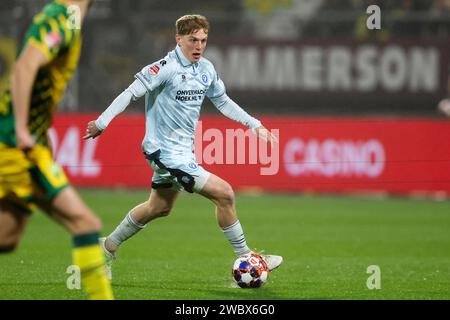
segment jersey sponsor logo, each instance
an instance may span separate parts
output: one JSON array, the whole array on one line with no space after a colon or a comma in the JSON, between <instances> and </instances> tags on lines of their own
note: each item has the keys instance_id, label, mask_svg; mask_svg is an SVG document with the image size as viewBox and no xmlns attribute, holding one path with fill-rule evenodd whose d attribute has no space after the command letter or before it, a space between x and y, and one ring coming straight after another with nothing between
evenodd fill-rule
<instances>
[{"instance_id":1,"label":"jersey sponsor logo","mask_svg":"<svg viewBox=\"0 0 450 320\"><path fill-rule=\"evenodd\" d=\"M208 75L206 74L202 74L201 77L202 81L206 84L208 81Z\"/></svg>"},{"instance_id":2,"label":"jersey sponsor logo","mask_svg":"<svg viewBox=\"0 0 450 320\"><path fill-rule=\"evenodd\" d=\"M62 41L62 38L60 34L54 31L52 31L46 35L44 40L47 47L51 49L60 45Z\"/></svg>"},{"instance_id":3,"label":"jersey sponsor logo","mask_svg":"<svg viewBox=\"0 0 450 320\"><path fill-rule=\"evenodd\" d=\"M197 101L202 101L205 94L206 94L206 90L177 90L175 99L182 102Z\"/></svg>"},{"instance_id":4,"label":"jersey sponsor logo","mask_svg":"<svg viewBox=\"0 0 450 320\"><path fill-rule=\"evenodd\" d=\"M158 73L160 69L157 65L154 65L150 67L148 71L150 73L148 74L154 75L158 74Z\"/></svg>"}]
</instances>

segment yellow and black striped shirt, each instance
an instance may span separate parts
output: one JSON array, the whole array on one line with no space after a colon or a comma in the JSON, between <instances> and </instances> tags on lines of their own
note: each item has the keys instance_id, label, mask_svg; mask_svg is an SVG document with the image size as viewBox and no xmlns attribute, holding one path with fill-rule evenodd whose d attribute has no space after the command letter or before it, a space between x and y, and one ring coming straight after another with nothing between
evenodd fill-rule
<instances>
[{"instance_id":1,"label":"yellow and black striped shirt","mask_svg":"<svg viewBox=\"0 0 450 320\"><path fill-rule=\"evenodd\" d=\"M78 64L81 48L81 32L69 24L70 20L68 8L63 0L55 0L44 7L42 11L34 17L33 21L27 32L17 57L19 57L23 49L29 44L35 46L47 56L49 63L39 70L33 86L30 105L28 124L31 134L37 138L37 143L47 146L47 130L51 126L52 116L56 111L57 105L63 97L64 91ZM12 146L16 146L14 113L12 103L11 90L7 89L0 98L0 142Z\"/></svg>"}]
</instances>

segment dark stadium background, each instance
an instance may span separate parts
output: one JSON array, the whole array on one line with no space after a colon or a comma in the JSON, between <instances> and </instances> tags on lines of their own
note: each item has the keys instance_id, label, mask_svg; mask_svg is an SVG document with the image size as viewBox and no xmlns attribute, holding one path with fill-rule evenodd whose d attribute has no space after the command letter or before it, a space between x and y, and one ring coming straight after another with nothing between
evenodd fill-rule
<instances>
[{"instance_id":1,"label":"dark stadium background","mask_svg":"<svg viewBox=\"0 0 450 320\"><path fill-rule=\"evenodd\" d=\"M160 58L174 46L174 20L185 13L202 13L211 20L211 30L209 46L227 49L232 45L244 46L302 46L309 44L324 48L333 45L350 50L363 43L381 47L389 44L410 47L435 48L440 54L438 84L430 90L410 90L404 86L391 90L383 89L378 81L373 88L359 90L353 86L347 89L301 90L287 86L259 88L249 90L236 86L228 91L250 111L264 114L331 115L388 115L437 117L435 106L447 93L448 67L449 5L447 0L390 0L385 1L339 0L315 1L274 0L172 1L142 0L127 1L113 0L96 0L85 25L82 61L62 110L100 112L129 84L134 74L144 66ZM0 4L0 25L2 49L0 57L0 79L5 80L9 64L6 41L12 41L16 45L31 18L46 1L40 0L3 0ZM368 30L365 26L368 15L365 10L372 4L378 4L381 9L381 30ZM130 112L142 112L142 107L130 108ZM215 113L214 108L205 108L205 113ZM352 63L353 73L357 66ZM223 74L225 66L218 71ZM328 72L325 64L323 72Z\"/></svg>"}]
</instances>

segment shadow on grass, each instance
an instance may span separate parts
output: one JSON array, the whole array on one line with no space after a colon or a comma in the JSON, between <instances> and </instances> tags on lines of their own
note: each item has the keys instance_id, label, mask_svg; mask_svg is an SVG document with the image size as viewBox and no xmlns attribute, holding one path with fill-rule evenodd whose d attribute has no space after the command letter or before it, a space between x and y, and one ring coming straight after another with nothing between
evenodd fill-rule
<instances>
[{"instance_id":1,"label":"shadow on grass","mask_svg":"<svg viewBox=\"0 0 450 320\"><path fill-rule=\"evenodd\" d=\"M150 297L148 298L157 299L178 299L182 300L187 299L236 300L276 300L285 299L284 297L280 297L277 292L266 286L256 289L242 289L238 287L234 288L231 285L222 289L218 288L206 288L192 287L192 282L190 285L182 284L175 285L173 284L162 284L154 283L153 285L141 284L133 284L122 282L113 283L113 290L121 290L128 291L130 294L132 289L141 289L147 291ZM151 297L153 293L155 297Z\"/></svg>"}]
</instances>

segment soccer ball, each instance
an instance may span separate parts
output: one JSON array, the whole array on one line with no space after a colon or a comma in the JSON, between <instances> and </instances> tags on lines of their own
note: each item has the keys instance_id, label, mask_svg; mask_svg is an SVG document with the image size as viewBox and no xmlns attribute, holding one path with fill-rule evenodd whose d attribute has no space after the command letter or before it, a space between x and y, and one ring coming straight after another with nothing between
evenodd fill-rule
<instances>
[{"instance_id":1,"label":"soccer ball","mask_svg":"<svg viewBox=\"0 0 450 320\"><path fill-rule=\"evenodd\" d=\"M267 279L269 275L270 271L266 263L260 255L253 253L247 255L239 257L235 260L232 270L232 274L234 278L238 285L242 288L259 288Z\"/></svg>"}]
</instances>

